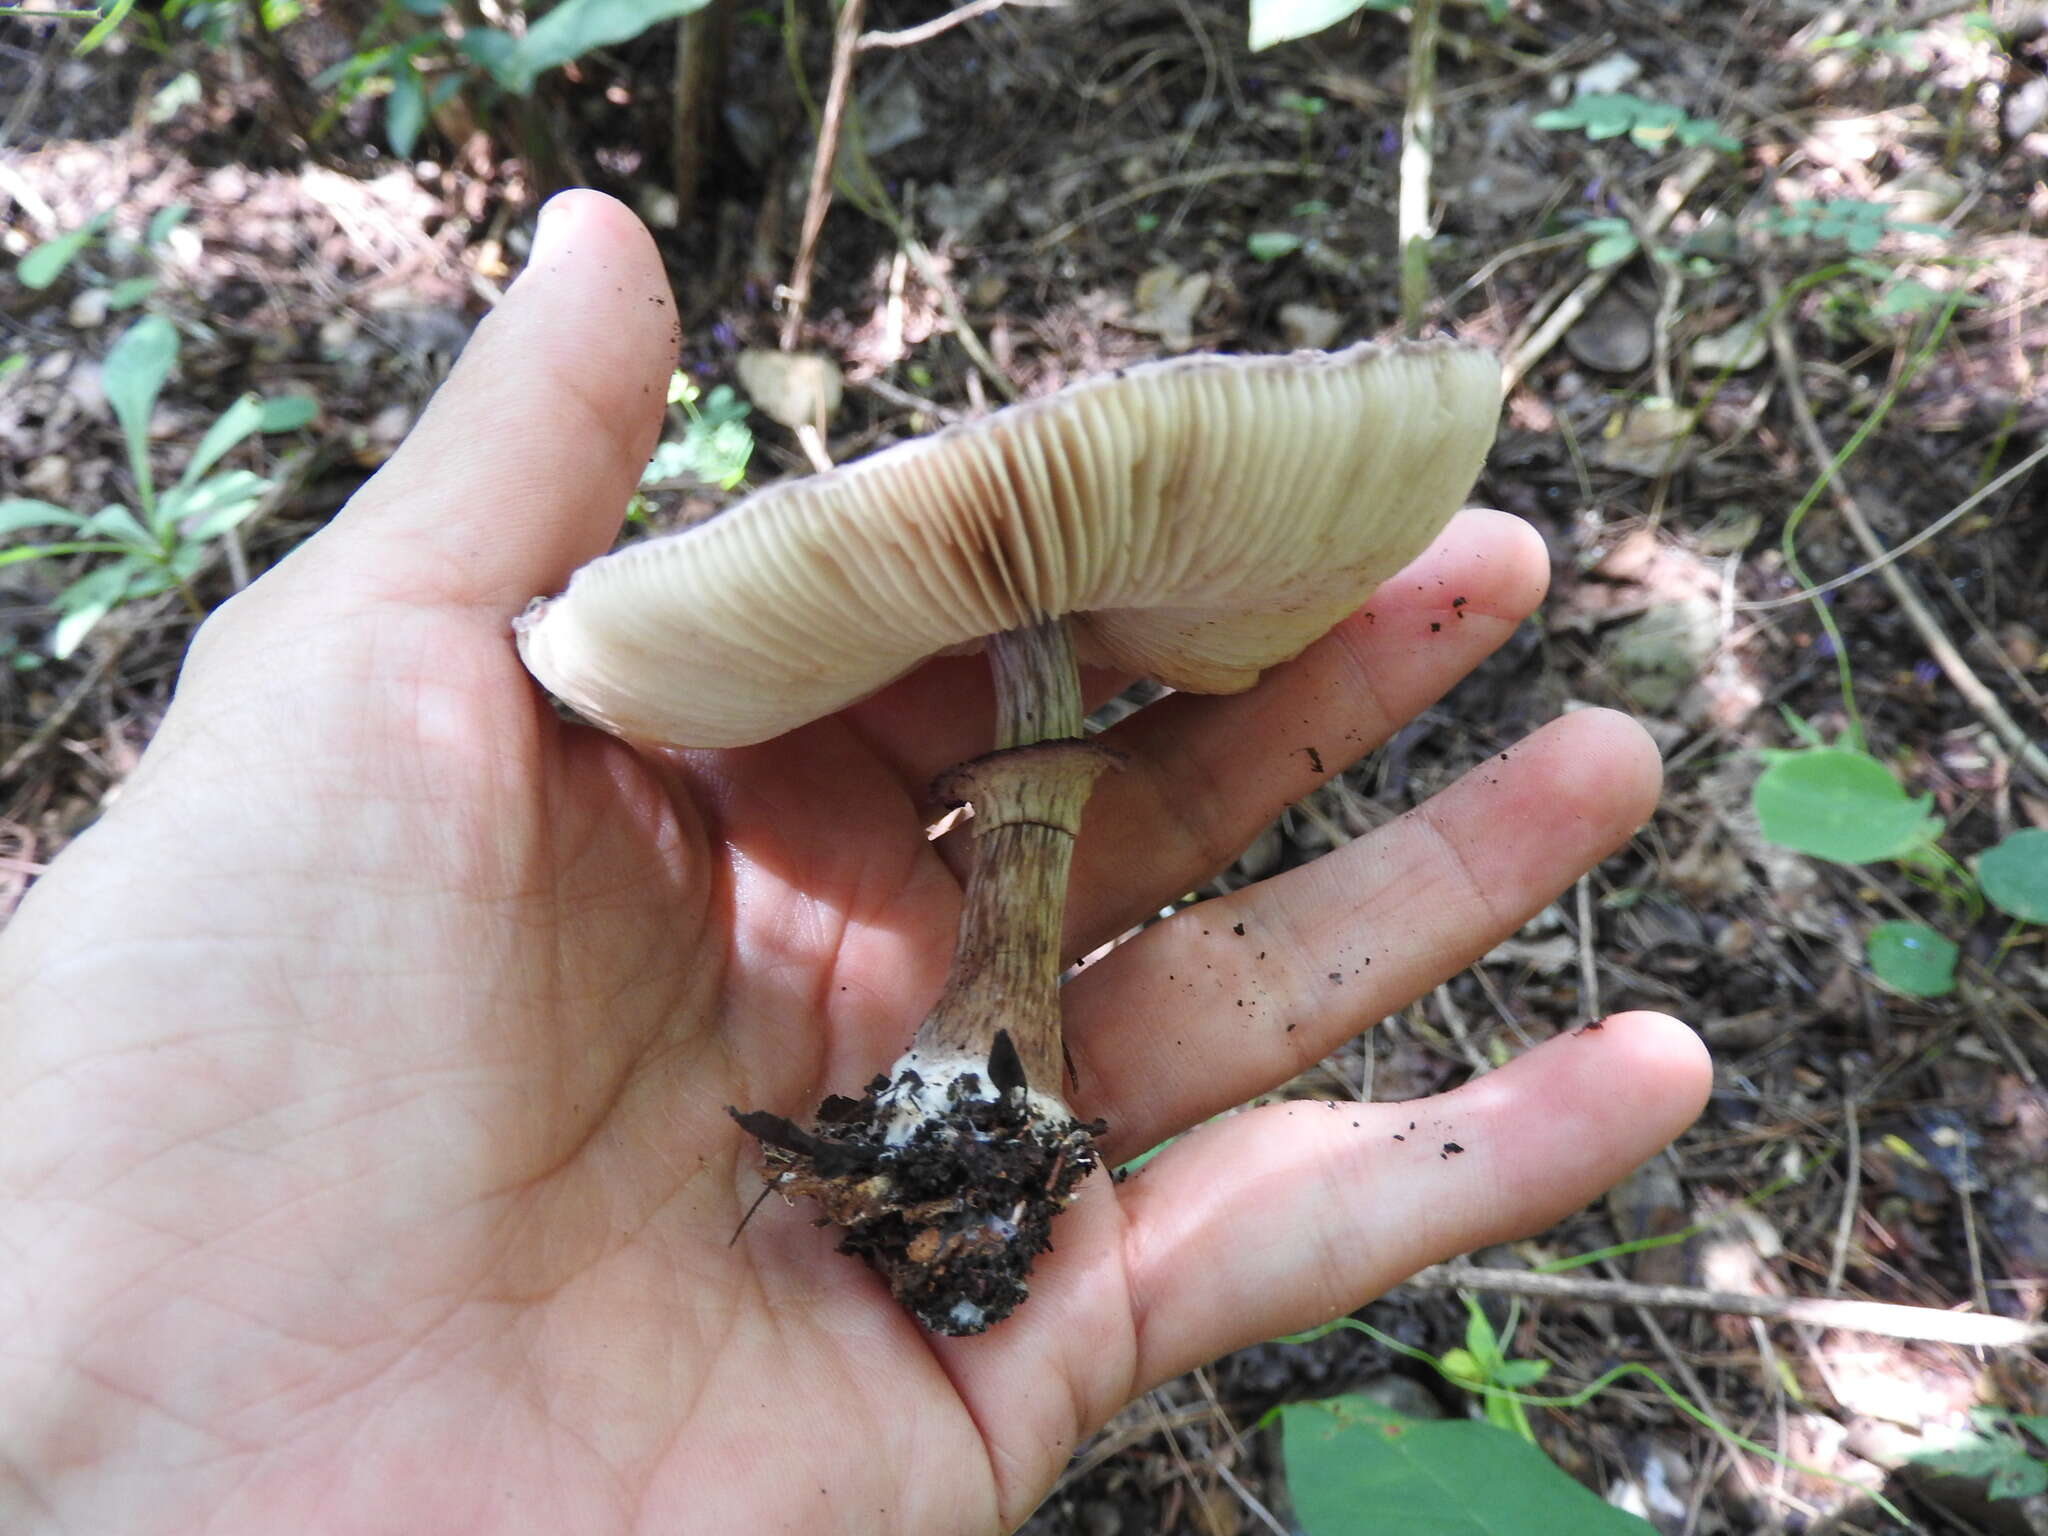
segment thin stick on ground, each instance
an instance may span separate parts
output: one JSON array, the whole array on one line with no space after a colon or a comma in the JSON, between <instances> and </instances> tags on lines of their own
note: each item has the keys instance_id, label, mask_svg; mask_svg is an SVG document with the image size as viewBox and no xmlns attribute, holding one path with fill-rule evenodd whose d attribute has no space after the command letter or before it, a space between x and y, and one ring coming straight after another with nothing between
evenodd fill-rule
<instances>
[{"instance_id":1,"label":"thin stick on ground","mask_svg":"<svg viewBox=\"0 0 2048 1536\"><path fill-rule=\"evenodd\" d=\"M1763 1296L1557 1274L1513 1271L1447 1263L1423 1270L1404 1284L1427 1290L1466 1289L1538 1299L1550 1299L1599 1304L1673 1308L1757 1318L1913 1340L1998 1349L2037 1348L2048 1344L2048 1324L1936 1308L1855 1300Z\"/></svg>"},{"instance_id":2,"label":"thin stick on ground","mask_svg":"<svg viewBox=\"0 0 2048 1536\"><path fill-rule=\"evenodd\" d=\"M787 291L787 306L780 334L780 346L783 351L795 350L807 307L817 242L831 198L840 129L849 95L855 56L855 43L865 8L865 0L844 0L836 26L830 79L819 122L813 167L796 257Z\"/></svg>"},{"instance_id":3,"label":"thin stick on ground","mask_svg":"<svg viewBox=\"0 0 2048 1536\"><path fill-rule=\"evenodd\" d=\"M1055 247L1091 223L1165 191L1183 190L1235 177L1279 177L1311 179L1325 174L1322 167L1275 160L1225 162L1173 173L1142 183L1092 206L1033 240L1032 250L1043 251Z\"/></svg>"},{"instance_id":4,"label":"thin stick on ground","mask_svg":"<svg viewBox=\"0 0 2048 1536\"><path fill-rule=\"evenodd\" d=\"M2034 742L1975 673L1952 642L1914 581L1894 563L1882 563L1889 552L1868 521L1840 468L1827 481L1828 494L1933 659L1957 691L2015 758L2041 782L2048 785L2048 753ZM1799 374L1798 359L1775 281L1767 273L1763 280L1765 303L1773 317L1768 329L1774 358L1800 433L1814 458L1825 467L1836 460L1819 428Z\"/></svg>"}]
</instances>

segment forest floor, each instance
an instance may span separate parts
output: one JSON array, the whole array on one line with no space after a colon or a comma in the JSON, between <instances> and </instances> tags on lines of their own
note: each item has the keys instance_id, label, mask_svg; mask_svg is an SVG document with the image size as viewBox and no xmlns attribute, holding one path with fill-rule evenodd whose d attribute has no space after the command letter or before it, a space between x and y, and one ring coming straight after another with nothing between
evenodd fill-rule
<instances>
[{"instance_id":1,"label":"forest floor","mask_svg":"<svg viewBox=\"0 0 2048 1536\"><path fill-rule=\"evenodd\" d=\"M1521 1272L1623 1246L1563 1276L1673 1287L1663 1305L1478 1295L1511 1358L1548 1361L1547 1394L1638 1363L1777 1462L1696 1423L1635 1375L1577 1406L1530 1411L1538 1444L1580 1481L1672 1533L1903 1530L1866 1495L1881 1488L1928 1531L2044 1532L2044 1505L1914 1469L1909 1457L1984 1406L2048 1415L2043 1355L1729 1316L1708 1294L1863 1299L2040 1321L2048 1309L2048 935L1976 902L1971 861L2022 828L2048 828L2048 473L2022 474L1903 555L1811 602L1795 595L1930 527L2039 447L2048 431L2048 15L2038 5L1514 0L1503 20L1452 2L1440 37L1429 323L1498 347L1516 382L1477 500L1527 517L1550 543L1555 578L1544 610L1459 689L1264 834L1214 888L1261 879L1381 825L1563 710L1602 703L1641 717L1664 749L1668 787L1653 823L1520 935L1282 1092L1401 1099L1450 1087L1607 1010L1651 1006L1696 1021L1716 1054L1716 1091L1698 1125L1600 1205L1474 1263ZM723 101L694 128L700 175L678 188L674 27L586 56L514 108L438 102L408 159L388 151L381 104L364 98L326 122L313 77L356 47L333 11L292 22L260 47L128 31L84 58L61 27L15 22L0 34L0 200L8 262L110 210L108 232L45 288L0 276L0 494L89 509L120 499L126 469L99 368L148 277L187 338L178 376L152 419L153 450L173 465L243 390L312 395L313 424L242 452L273 490L191 577L202 604L218 601L320 524L388 454L521 260L538 195L571 179L616 192L657 228L685 315L682 367L702 390L733 384L740 350L775 346L814 158L804 99L823 96L831 29L814 20L791 45L765 11L732 17ZM843 369L846 393L824 439L835 461L1125 363L1187 348L1256 352L1395 334L1405 17L1367 10L1318 37L1251 53L1236 0L1111 0L999 7L920 42L862 52L847 133L874 174L831 205L799 345ZM1415 1414L1465 1416L1478 1400L1414 1357L1354 1331L1242 1351L1146 1396L1083 1451L1028 1529L1040 1536L1284 1530L1272 1406L1353 1391ZM124 603L62 660L50 655L51 599L84 567L34 560L0 569L0 912L118 790L163 712L193 616L170 595ZM1770 752L1860 731L1867 749L1941 820L1948 861L1828 863L1766 839L1750 796ZM1922 921L1960 947L1954 990L1917 998L1877 979L1865 938L1892 920ZM1439 1357L1465 1342L1467 1310L1453 1289L1406 1286L1358 1315L1411 1350ZM1603 136L1538 121L1579 94L1654 98L1685 118ZM646 496L654 528L710 514L737 495L677 473ZM750 484L808 470L796 437L756 410ZM945 6L874 0L868 27L911 27Z\"/></svg>"}]
</instances>

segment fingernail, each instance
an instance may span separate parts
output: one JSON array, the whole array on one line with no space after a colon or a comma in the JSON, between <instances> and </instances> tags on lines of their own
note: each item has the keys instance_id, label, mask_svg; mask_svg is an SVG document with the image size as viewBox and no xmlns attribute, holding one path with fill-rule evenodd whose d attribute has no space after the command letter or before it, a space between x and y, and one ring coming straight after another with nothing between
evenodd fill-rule
<instances>
[{"instance_id":1,"label":"fingernail","mask_svg":"<svg viewBox=\"0 0 2048 1536\"><path fill-rule=\"evenodd\" d=\"M557 255L571 221L562 206L566 194L558 193L543 204L539 211L529 264L552 258Z\"/></svg>"}]
</instances>

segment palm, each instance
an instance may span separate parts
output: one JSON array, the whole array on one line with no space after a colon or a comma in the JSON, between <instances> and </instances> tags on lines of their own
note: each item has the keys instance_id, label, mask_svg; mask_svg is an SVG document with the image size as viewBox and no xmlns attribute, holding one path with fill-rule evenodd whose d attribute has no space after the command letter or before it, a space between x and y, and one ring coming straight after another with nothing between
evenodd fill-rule
<instances>
[{"instance_id":1,"label":"palm","mask_svg":"<svg viewBox=\"0 0 2048 1536\"><path fill-rule=\"evenodd\" d=\"M578 483L561 443L535 442L537 487L486 536L400 476L211 626L150 755L113 813L41 884L0 947L0 1089L17 1131L0 1149L9 1256L0 1303L22 1388L0 1396L0 1442L23 1449L0 1508L65 1512L83 1528L158 1529L993 1530L1023 1518L1079 1438L1141 1388L1238 1342L1353 1306L1412 1267L1575 1205L1677 1128L1701 1090L1694 1048L1660 1025L1607 1031L1603 1058L1546 1049L1444 1101L1472 1157L1403 1162L1370 1106L1337 1120L1274 1108L1205 1129L1122 1188L1090 1180L1016 1317L982 1339L930 1340L802 1213L773 1202L733 1241L760 1177L726 1105L801 1115L825 1092L851 1092L897 1053L939 988L960 888L920 825L928 774L986 746L988 702L972 661L940 663L853 711L758 748L650 761L548 712L510 651L507 615L601 537L609 480L630 479L634 443L584 443L593 504L562 535L550 485ZM1582 715L1521 748L1515 773L1460 788L1331 862L1231 898L1215 925L1271 936L1237 949L1185 919L1159 926L1068 989L1078 1108L1111 1120L1110 1156L1122 1158L1280 1080L1488 945L1628 830L1655 778L1628 728ZM1090 946L1191 885L1315 779L1284 740L1336 741L1331 772L1452 681L1534 602L1540 552L1499 518L1466 522L1429 558L1467 599L1450 644L1424 641L1395 598L1242 700L1175 699L1120 729L1134 767L1100 792L1081 841L1069 937ZM1368 931L1382 963L1346 995L1323 985L1324 963ZM513 315L480 348L544 356Z\"/></svg>"}]
</instances>

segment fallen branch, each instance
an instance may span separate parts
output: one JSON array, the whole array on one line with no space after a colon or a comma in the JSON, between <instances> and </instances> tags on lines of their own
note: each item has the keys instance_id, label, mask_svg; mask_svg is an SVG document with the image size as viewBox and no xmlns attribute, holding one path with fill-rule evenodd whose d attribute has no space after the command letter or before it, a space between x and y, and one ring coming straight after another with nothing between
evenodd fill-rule
<instances>
[{"instance_id":1,"label":"fallen branch","mask_svg":"<svg viewBox=\"0 0 2048 1536\"><path fill-rule=\"evenodd\" d=\"M1426 1290L1468 1289L1530 1298L1564 1300L1594 1304L1678 1308L1867 1333L1897 1338L1987 1348L2036 1348L2048 1346L2048 1324L1928 1307L1823 1298L1777 1297L1701 1290L1690 1287L1592 1279L1573 1275L1515 1271L1447 1263L1425 1269L1404 1283Z\"/></svg>"},{"instance_id":2,"label":"fallen branch","mask_svg":"<svg viewBox=\"0 0 2048 1536\"><path fill-rule=\"evenodd\" d=\"M807 306L817 242L831 197L839 134L850 90L858 30L865 8L865 0L845 0L837 21L829 83L818 126L814 161L796 257L786 294L787 308L779 337L782 351L795 350Z\"/></svg>"}]
</instances>

